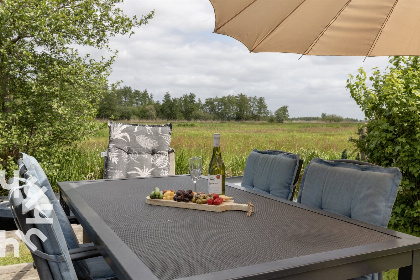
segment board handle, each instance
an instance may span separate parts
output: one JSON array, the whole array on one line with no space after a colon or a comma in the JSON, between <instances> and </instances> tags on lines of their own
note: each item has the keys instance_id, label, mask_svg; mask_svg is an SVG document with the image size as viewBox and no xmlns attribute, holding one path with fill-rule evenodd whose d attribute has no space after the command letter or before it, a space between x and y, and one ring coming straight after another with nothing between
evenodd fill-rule
<instances>
[{"instance_id":1,"label":"board handle","mask_svg":"<svg viewBox=\"0 0 420 280\"><path fill-rule=\"evenodd\" d=\"M246 203L248 204L232 204L226 205L229 211L230 210L238 210L247 212L247 215L248 217L252 215L256 210L255 206L250 202ZM223 206L223 205L224 204L220 205Z\"/></svg>"},{"instance_id":2,"label":"board handle","mask_svg":"<svg viewBox=\"0 0 420 280\"><path fill-rule=\"evenodd\" d=\"M250 202L248 202L248 210L247 215L248 217L252 215L252 212L253 214L256 210L255 206Z\"/></svg>"}]
</instances>

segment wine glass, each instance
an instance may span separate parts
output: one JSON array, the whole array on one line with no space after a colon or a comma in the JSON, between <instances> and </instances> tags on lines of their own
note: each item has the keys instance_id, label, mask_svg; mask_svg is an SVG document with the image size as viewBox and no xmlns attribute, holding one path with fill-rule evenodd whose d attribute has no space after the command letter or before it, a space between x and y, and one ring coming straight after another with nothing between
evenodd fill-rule
<instances>
[{"instance_id":1,"label":"wine glass","mask_svg":"<svg viewBox=\"0 0 420 280\"><path fill-rule=\"evenodd\" d=\"M189 167L191 178L194 184L194 190L192 191L196 192L197 191L196 186L198 179L199 181L199 176L201 175L202 163L202 158L200 157L191 157L189 161Z\"/></svg>"}]
</instances>

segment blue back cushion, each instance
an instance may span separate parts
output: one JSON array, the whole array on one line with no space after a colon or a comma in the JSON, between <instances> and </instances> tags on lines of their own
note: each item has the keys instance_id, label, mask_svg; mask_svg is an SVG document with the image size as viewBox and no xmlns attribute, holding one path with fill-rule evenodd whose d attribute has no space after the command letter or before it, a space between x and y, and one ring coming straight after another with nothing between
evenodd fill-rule
<instances>
[{"instance_id":1,"label":"blue back cushion","mask_svg":"<svg viewBox=\"0 0 420 280\"><path fill-rule=\"evenodd\" d=\"M297 201L303 204L330 212L342 215L379 226L386 227L390 218L393 205L397 195L399 184L401 180L401 174L398 168L386 168L377 166L361 165L352 163L327 161L315 158L306 166L300 187Z\"/></svg>"},{"instance_id":2,"label":"blue back cushion","mask_svg":"<svg viewBox=\"0 0 420 280\"><path fill-rule=\"evenodd\" d=\"M258 189L273 195L286 199L290 199L293 194L293 183L298 169L299 161L299 155L280 151L259 151L255 148L247 158L242 185L244 188Z\"/></svg>"},{"instance_id":3,"label":"blue back cushion","mask_svg":"<svg viewBox=\"0 0 420 280\"><path fill-rule=\"evenodd\" d=\"M65 213L56 197L45 173L40 165L37 160L33 157L26 154L22 153L22 162L25 166L30 176L37 178L37 184L41 187L45 187L47 190L45 194L53 205L54 211L57 217L68 246L71 249L79 247L79 243L66 214Z\"/></svg>"},{"instance_id":4,"label":"blue back cushion","mask_svg":"<svg viewBox=\"0 0 420 280\"><path fill-rule=\"evenodd\" d=\"M50 258L61 257L61 261L55 262L57 261L48 260L48 264L50 272L54 279L61 280L78 280L70 257L66 242L57 218L54 212L53 207L47 196L42 191L40 187L36 184L30 184L23 186L27 197L22 200L22 193L17 189L18 194L14 193L10 196L11 200L10 200L14 207L16 215L22 217L27 214L31 217L43 218L42 222L38 220L37 222L31 221L25 218L24 224L33 225L38 231L35 235L42 240L42 246L32 248L35 252L33 253L46 253ZM22 205L21 212L15 209ZM28 233L23 228L24 234ZM35 245L26 243L27 246L31 245ZM44 254L41 258L45 258ZM35 209L38 210L34 213Z\"/></svg>"}]
</instances>

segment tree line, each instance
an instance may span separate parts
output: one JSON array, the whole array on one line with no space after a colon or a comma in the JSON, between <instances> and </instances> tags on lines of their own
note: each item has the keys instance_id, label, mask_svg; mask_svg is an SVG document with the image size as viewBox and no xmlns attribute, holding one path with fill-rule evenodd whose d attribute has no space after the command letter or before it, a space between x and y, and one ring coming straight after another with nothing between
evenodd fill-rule
<instances>
[{"instance_id":1,"label":"tree line","mask_svg":"<svg viewBox=\"0 0 420 280\"><path fill-rule=\"evenodd\" d=\"M322 112L321 117L298 117L290 118L287 120L292 121L312 121L331 122L360 122L362 121L355 118L349 118L347 117L345 118L341 116L333 114L329 114L323 113Z\"/></svg>"},{"instance_id":2,"label":"tree line","mask_svg":"<svg viewBox=\"0 0 420 280\"><path fill-rule=\"evenodd\" d=\"M220 97L208 98L203 101L193 93L185 94L180 97L172 97L169 92L165 94L162 101L154 100L153 94L146 90L140 91L127 86L117 88L113 88L107 91L100 102L98 111L97 118L101 119L124 120L129 120L134 118L152 120L158 119L175 120L195 120L236 121L265 121L282 123L287 120L294 121L353 122L358 122L357 119L343 117L338 115L322 113L320 117L303 117L289 118L288 106L282 106L273 112L269 111L264 97L259 97L255 96L251 97L241 93L236 95L229 95Z\"/></svg>"},{"instance_id":3,"label":"tree line","mask_svg":"<svg viewBox=\"0 0 420 280\"><path fill-rule=\"evenodd\" d=\"M119 88L114 88L110 90L105 94L100 102L98 111L97 118L120 120L128 120L133 118L153 120L157 119L176 120L208 120L231 121L260 121L265 120L282 122L288 118L287 106L283 106L281 112L275 112L274 114L269 111L264 97L251 97L241 93L236 95L229 95L220 97L208 98L203 101L193 93L185 94L180 97L172 97L169 92L165 94L162 101L154 100L153 94L146 90L140 91L127 86Z\"/></svg>"}]
</instances>

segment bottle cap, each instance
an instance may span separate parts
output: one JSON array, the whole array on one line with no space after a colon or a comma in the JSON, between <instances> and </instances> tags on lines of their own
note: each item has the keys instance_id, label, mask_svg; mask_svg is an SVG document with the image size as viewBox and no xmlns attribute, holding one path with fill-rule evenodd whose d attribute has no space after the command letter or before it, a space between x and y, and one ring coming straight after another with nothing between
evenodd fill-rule
<instances>
[{"instance_id":1,"label":"bottle cap","mask_svg":"<svg viewBox=\"0 0 420 280\"><path fill-rule=\"evenodd\" d=\"M214 147L220 147L220 133L214 133Z\"/></svg>"}]
</instances>

